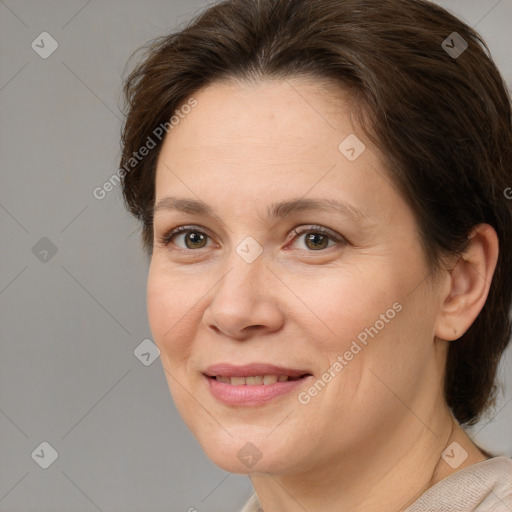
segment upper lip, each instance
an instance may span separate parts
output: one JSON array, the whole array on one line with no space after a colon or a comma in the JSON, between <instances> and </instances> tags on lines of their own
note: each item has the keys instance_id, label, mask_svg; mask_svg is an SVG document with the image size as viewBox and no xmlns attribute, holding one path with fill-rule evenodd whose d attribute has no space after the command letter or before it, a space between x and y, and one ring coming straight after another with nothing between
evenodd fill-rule
<instances>
[{"instance_id":1,"label":"upper lip","mask_svg":"<svg viewBox=\"0 0 512 512\"><path fill-rule=\"evenodd\" d=\"M253 376L278 375L285 375L291 377L300 377L304 375L311 375L308 371L297 369L286 368L266 363L253 363L239 366L226 363L219 363L209 366L204 372L204 374L211 377L219 376L226 377L248 377Z\"/></svg>"}]
</instances>

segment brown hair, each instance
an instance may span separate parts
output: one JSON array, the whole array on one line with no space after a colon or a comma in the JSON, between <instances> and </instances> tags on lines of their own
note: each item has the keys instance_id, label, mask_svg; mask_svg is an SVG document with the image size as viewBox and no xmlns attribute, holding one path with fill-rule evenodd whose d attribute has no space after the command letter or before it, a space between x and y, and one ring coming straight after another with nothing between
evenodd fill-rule
<instances>
[{"instance_id":1,"label":"brown hair","mask_svg":"<svg viewBox=\"0 0 512 512\"><path fill-rule=\"evenodd\" d=\"M353 93L357 107L370 120L364 130L385 155L388 172L417 217L426 256L433 269L445 254L460 254L466 247L471 229L478 223L489 223L497 231L501 250L486 305L468 331L449 347L445 383L445 399L460 424L475 424L482 412L496 402L495 376L500 358L510 339L509 309L512 297L511 255L512 251L512 202L503 195L512 182L512 137L510 97L483 39L471 28L436 4L421 0L227 0L208 7L179 32L153 40L145 56L128 77L124 87L127 115L122 134L121 178L126 206L143 224L142 241L151 255L153 240L152 211L155 195L155 169L161 142L132 168L126 165L157 127L168 121L177 108L201 88L223 79L256 80L266 77L281 78L301 75L333 81ZM469 45L461 55L449 54L449 48L463 48L454 31Z\"/></svg>"}]
</instances>

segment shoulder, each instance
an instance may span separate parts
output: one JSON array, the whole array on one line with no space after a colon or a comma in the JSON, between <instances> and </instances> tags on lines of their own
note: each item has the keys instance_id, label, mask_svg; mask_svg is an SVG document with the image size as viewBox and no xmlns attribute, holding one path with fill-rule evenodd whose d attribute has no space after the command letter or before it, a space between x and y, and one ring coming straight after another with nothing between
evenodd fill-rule
<instances>
[{"instance_id":1,"label":"shoulder","mask_svg":"<svg viewBox=\"0 0 512 512\"><path fill-rule=\"evenodd\" d=\"M407 508L405 512L512 512L512 459L504 456L498 456L469 466L446 478L427 490L417 501ZM240 512L261 512L256 494L253 494Z\"/></svg>"},{"instance_id":2,"label":"shoulder","mask_svg":"<svg viewBox=\"0 0 512 512\"><path fill-rule=\"evenodd\" d=\"M405 512L510 512L512 508L512 459L504 456L497 456L467 467L442 480L426 491L417 501L407 508Z\"/></svg>"},{"instance_id":3,"label":"shoulder","mask_svg":"<svg viewBox=\"0 0 512 512\"><path fill-rule=\"evenodd\" d=\"M256 494L253 494L244 506L242 510L239 512L261 512L261 510L259 506L259 502Z\"/></svg>"}]
</instances>

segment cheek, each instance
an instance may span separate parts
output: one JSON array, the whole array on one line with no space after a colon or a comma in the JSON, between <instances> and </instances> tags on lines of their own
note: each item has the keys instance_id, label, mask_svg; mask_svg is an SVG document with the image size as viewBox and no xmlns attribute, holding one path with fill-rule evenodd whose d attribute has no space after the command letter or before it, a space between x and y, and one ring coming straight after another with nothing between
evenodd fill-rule
<instances>
[{"instance_id":1,"label":"cheek","mask_svg":"<svg viewBox=\"0 0 512 512\"><path fill-rule=\"evenodd\" d=\"M335 269L331 269L322 276L321 271L312 277L295 279L293 289L296 296L293 300L297 303L297 296L303 301L305 305L299 304L303 311L302 318L310 318L318 328L317 334L329 355L345 352L359 335L364 338L365 329L373 326L377 320L381 328L380 315L391 309L389 316L395 316L395 312L392 308L399 294L396 288L397 283L393 283L390 279L391 274L378 265L371 265L367 262L366 266Z\"/></svg>"},{"instance_id":2,"label":"cheek","mask_svg":"<svg viewBox=\"0 0 512 512\"><path fill-rule=\"evenodd\" d=\"M322 354L326 372L329 368L336 376L325 397L345 406L350 397L360 396L356 401L362 403L389 398L386 388L378 383L375 376L370 370L381 376L394 387L399 388L406 382L414 379L414 372L421 371L421 364L428 346L425 341L428 337L432 314L424 304L430 304L430 300L419 291L410 295L411 284L409 279L397 268L378 260L370 264L367 260L365 266L345 268L314 279L296 279L294 291L308 307L296 312L295 318L303 318L302 329L310 334L310 342L316 338L318 352Z\"/></svg>"},{"instance_id":3,"label":"cheek","mask_svg":"<svg viewBox=\"0 0 512 512\"><path fill-rule=\"evenodd\" d=\"M147 305L149 325L155 342L159 348L164 365L174 368L186 360L191 349L191 344L195 330L194 323L198 321L194 317L194 305L197 301L197 298L187 296L187 292L190 288L185 283L181 284L157 269L151 268L148 278L147 287Z\"/></svg>"}]
</instances>

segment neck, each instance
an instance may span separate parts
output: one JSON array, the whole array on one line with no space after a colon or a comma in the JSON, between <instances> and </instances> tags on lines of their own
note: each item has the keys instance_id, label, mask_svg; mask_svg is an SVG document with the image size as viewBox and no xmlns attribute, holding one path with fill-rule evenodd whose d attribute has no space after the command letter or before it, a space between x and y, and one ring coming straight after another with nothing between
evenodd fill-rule
<instances>
[{"instance_id":1,"label":"neck","mask_svg":"<svg viewBox=\"0 0 512 512\"><path fill-rule=\"evenodd\" d=\"M329 463L302 473L285 474L253 473L251 480L264 512L290 512L300 510L321 510L325 512L338 512L348 510L352 512L381 512L403 510L413 503L428 489L438 482L463 468L487 458L467 436L448 409L446 406L425 425L411 414L404 416L402 423L384 435L376 435L375 440L356 447L349 453L345 452L338 457L332 456ZM442 457L444 450L455 442L452 449ZM462 462L461 454L465 456L465 451L469 456Z\"/></svg>"}]
</instances>

